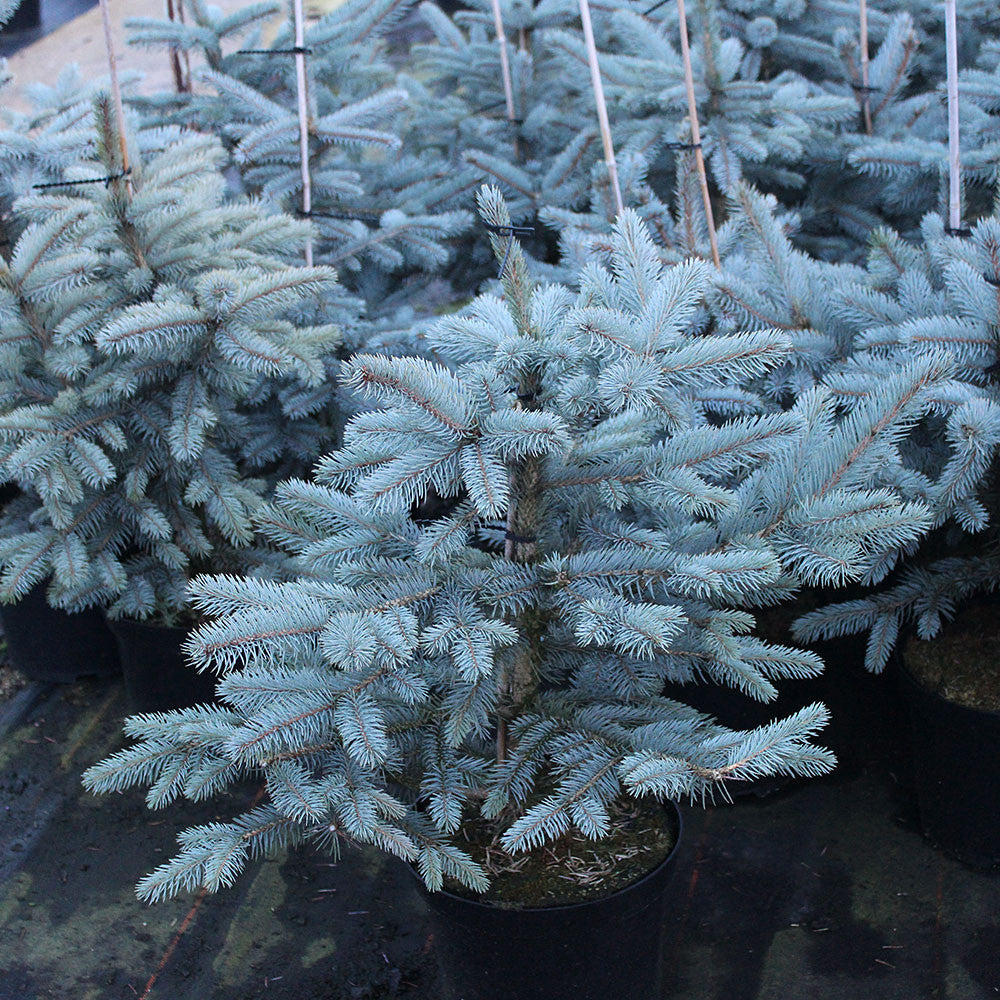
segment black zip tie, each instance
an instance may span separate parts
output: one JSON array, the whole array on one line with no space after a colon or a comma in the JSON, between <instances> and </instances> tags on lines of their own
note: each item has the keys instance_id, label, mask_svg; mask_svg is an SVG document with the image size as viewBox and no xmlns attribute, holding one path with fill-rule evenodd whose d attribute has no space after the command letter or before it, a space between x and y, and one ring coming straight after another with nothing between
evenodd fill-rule
<instances>
[{"instance_id":1,"label":"black zip tie","mask_svg":"<svg viewBox=\"0 0 1000 1000\"><path fill-rule=\"evenodd\" d=\"M504 535L505 539L515 542L515 544L534 544L537 540L537 536L521 536L508 530L505 530Z\"/></svg>"},{"instance_id":2,"label":"black zip tie","mask_svg":"<svg viewBox=\"0 0 1000 1000\"><path fill-rule=\"evenodd\" d=\"M254 55L312 55L312 49L307 47L297 47L281 49L244 49L238 50L233 54Z\"/></svg>"},{"instance_id":3,"label":"black zip tie","mask_svg":"<svg viewBox=\"0 0 1000 1000\"><path fill-rule=\"evenodd\" d=\"M48 182L32 185L33 189L46 189L65 186L81 185L103 183L107 188L113 182L131 176L132 171L131 167L119 173L98 178L52 182Z\"/></svg>"},{"instance_id":4,"label":"black zip tie","mask_svg":"<svg viewBox=\"0 0 1000 1000\"><path fill-rule=\"evenodd\" d=\"M647 16L648 15L659 8L665 5L670 0L660 0L642 12L643 16Z\"/></svg>"},{"instance_id":5,"label":"black zip tie","mask_svg":"<svg viewBox=\"0 0 1000 1000\"><path fill-rule=\"evenodd\" d=\"M961 238L968 238L972 236L972 229L965 227L960 227L954 228L947 225L944 228L945 233L950 236Z\"/></svg>"},{"instance_id":6,"label":"black zip tie","mask_svg":"<svg viewBox=\"0 0 1000 1000\"><path fill-rule=\"evenodd\" d=\"M471 113L476 114L495 110L506 107L506 101L503 100L495 102L473 109ZM523 124L523 118L519 117L510 118L505 115L504 120L519 125Z\"/></svg>"},{"instance_id":7,"label":"black zip tie","mask_svg":"<svg viewBox=\"0 0 1000 1000\"><path fill-rule=\"evenodd\" d=\"M489 223L484 223L485 228L490 232L500 235L507 235L508 239L498 275L499 281L503 278L512 248L515 236L530 235L534 233L534 227L526 226L502 225L496 225Z\"/></svg>"},{"instance_id":8,"label":"black zip tie","mask_svg":"<svg viewBox=\"0 0 1000 1000\"><path fill-rule=\"evenodd\" d=\"M850 86L856 93L870 95L879 92L881 88L876 86L865 85L857 83L852 83Z\"/></svg>"},{"instance_id":9,"label":"black zip tie","mask_svg":"<svg viewBox=\"0 0 1000 1000\"><path fill-rule=\"evenodd\" d=\"M674 151L682 151L698 149L702 148L702 143L674 141L669 141L665 143L665 148Z\"/></svg>"},{"instance_id":10,"label":"black zip tie","mask_svg":"<svg viewBox=\"0 0 1000 1000\"><path fill-rule=\"evenodd\" d=\"M475 114L497 109L506 105L506 100L504 99L472 109L472 114Z\"/></svg>"},{"instance_id":11,"label":"black zip tie","mask_svg":"<svg viewBox=\"0 0 1000 1000\"><path fill-rule=\"evenodd\" d=\"M377 223L381 220L379 216L364 213L354 214L312 211L307 212L300 209L296 213L297 216L304 218L325 218L346 221L359 221L371 223Z\"/></svg>"}]
</instances>

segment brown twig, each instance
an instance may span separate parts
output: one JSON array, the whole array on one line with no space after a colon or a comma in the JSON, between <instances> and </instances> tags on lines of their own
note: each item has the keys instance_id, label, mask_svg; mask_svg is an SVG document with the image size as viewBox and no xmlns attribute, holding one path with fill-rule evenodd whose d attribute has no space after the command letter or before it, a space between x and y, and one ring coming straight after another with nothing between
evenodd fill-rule
<instances>
[{"instance_id":1,"label":"brown twig","mask_svg":"<svg viewBox=\"0 0 1000 1000\"><path fill-rule=\"evenodd\" d=\"M109 0L100 0L100 9L105 39L113 103L116 118L122 171L126 189L131 196L133 189L131 178L131 169L126 137L124 109L117 67L117 58L112 37Z\"/></svg>"}]
</instances>

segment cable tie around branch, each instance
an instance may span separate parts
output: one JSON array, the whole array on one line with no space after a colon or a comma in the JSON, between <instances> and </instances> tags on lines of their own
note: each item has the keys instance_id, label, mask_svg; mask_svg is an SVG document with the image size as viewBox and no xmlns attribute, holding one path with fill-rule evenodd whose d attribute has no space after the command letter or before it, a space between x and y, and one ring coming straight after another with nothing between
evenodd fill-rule
<instances>
[{"instance_id":1,"label":"cable tie around branch","mask_svg":"<svg viewBox=\"0 0 1000 1000\"><path fill-rule=\"evenodd\" d=\"M494 102L472 109L471 114L481 114L489 111L493 111L506 106L506 100L502 100ZM504 118L503 120L511 124L522 125L524 120L522 117Z\"/></svg>"},{"instance_id":2,"label":"cable tie around branch","mask_svg":"<svg viewBox=\"0 0 1000 1000\"><path fill-rule=\"evenodd\" d=\"M856 83L851 83L851 89L857 93L863 95L871 95L880 91L881 87Z\"/></svg>"},{"instance_id":3,"label":"cable tie around branch","mask_svg":"<svg viewBox=\"0 0 1000 1000\"><path fill-rule=\"evenodd\" d=\"M497 235L506 235L508 238L498 275L499 281L503 278L512 248L515 236L530 235L534 233L534 227L529 226L499 225L484 222L484 226L488 231Z\"/></svg>"},{"instance_id":4,"label":"cable tie around branch","mask_svg":"<svg viewBox=\"0 0 1000 1000\"><path fill-rule=\"evenodd\" d=\"M238 50L233 54L240 55L312 55L312 48L295 46L290 48L276 49L242 49Z\"/></svg>"},{"instance_id":5,"label":"cable tie around branch","mask_svg":"<svg viewBox=\"0 0 1000 1000\"><path fill-rule=\"evenodd\" d=\"M345 221L360 221L368 223L380 223L380 217L372 214L362 213L353 214L316 211L305 211L298 208L296 215L302 218L324 218Z\"/></svg>"},{"instance_id":6,"label":"cable tie around branch","mask_svg":"<svg viewBox=\"0 0 1000 1000\"><path fill-rule=\"evenodd\" d=\"M959 238L968 238L972 236L972 229L965 227L953 227L949 225L945 225L944 230L947 235Z\"/></svg>"},{"instance_id":7,"label":"cable tie around branch","mask_svg":"<svg viewBox=\"0 0 1000 1000\"><path fill-rule=\"evenodd\" d=\"M476 114L497 109L506 105L506 101L502 99L501 100L472 109L472 114Z\"/></svg>"},{"instance_id":8,"label":"cable tie around branch","mask_svg":"<svg viewBox=\"0 0 1000 1000\"><path fill-rule=\"evenodd\" d=\"M512 541L516 544L534 544L537 540L537 536L533 535L525 536L519 535L509 530L505 530L504 535L505 539Z\"/></svg>"},{"instance_id":9,"label":"cable tie around branch","mask_svg":"<svg viewBox=\"0 0 1000 1000\"><path fill-rule=\"evenodd\" d=\"M702 143L687 142L679 141L669 141L664 144L666 149L674 151L688 151L702 148Z\"/></svg>"},{"instance_id":10,"label":"cable tie around branch","mask_svg":"<svg viewBox=\"0 0 1000 1000\"><path fill-rule=\"evenodd\" d=\"M103 184L107 187L116 180L120 180L131 176L132 171L131 167L116 174L95 178L54 182L48 182L32 185L33 189L46 189L67 186L71 186L93 184Z\"/></svg>"},{"instance_id":11,"label":"cable tie around branch","mask_svg":"<svg viewBox=\"0 0 1000 1000\"><path fill-rule=\"evenodd\" d=\"M655 3L642 12L643 16L646 16L663 6L665 6L670 0L659 0Z\"/></svg>"}]
</instances>

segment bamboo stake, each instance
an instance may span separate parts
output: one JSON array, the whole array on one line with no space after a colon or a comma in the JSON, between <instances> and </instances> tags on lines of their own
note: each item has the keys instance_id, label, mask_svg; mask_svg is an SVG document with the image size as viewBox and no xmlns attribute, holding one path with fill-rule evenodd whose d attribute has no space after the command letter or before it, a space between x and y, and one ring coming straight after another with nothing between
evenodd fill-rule
<instances>
[{"instance_id":1,"label":"bamboo stake","mask_svg":"<svg viewBox=\"0 0 1000 1000\"><path fill-rule=\"evenodd\" d=\"M956 0L944 0L947 84L949 149L949 227L956 231L961 229L961 172L959 122L956 11Z\"/></svg>"},{"instance_id":2,"label":"bamboo stake","mask_svg":"<svg viewBox=\"0 0 1000 1000\"><path fill-rule=\"evenodd\" d=\"M124 109L117 67L117 59L112 36L109 6L109 0L99 0L107 53L112 96L116 119L122 168L127 192L131 196L133 189L130 174L131 169L126 137Z\"/></svg>"},{"instance_id":3,"label":"bamboo stake","mask_svg":"<svg viewBox=\"0 0 1000 1000\"><path fill-rule=\"evenodd\" d=\"M492 7L495 27L499 49L503 85L508 119L513 122L515 115L512 79L509 61L507 41L505 33L503 18L499 0L492 0Z\"/></svg>"},{"instance_id":4,"label":"bamboo stake","mask_svg":"<svg viewBox=\"0 0 1000 1000\"><path fill-rule=\"evenodd\" d=\"M624 209L619 182L617 168L606 103L599 66L588 0L579 0L581 18L589 64L605 158L616 205L616 211L619 216L623 213Z\"/></svg>"},{"instance_id":5,"label":"bamboo stake","mask_svg":"<svg viewBox=\"0 0 1000 1000\"><path fill-rule=\"evenodd\" d=\"M293 0L293 9L295 36L295 58L297 94L301 176L302 184L302 213L307 219L311 216L312 204L311 178L309 160L309 129L307 81L305 60L303 0ZM313 246L311 234L306 237L305 258L307 266L313 266Z\"/></svg>"},{"instance_id":6,"label":"bamboo stake","mask_svg":"<svg viewBox=\"0 0 1000 1000\"><path fill-rule=\"evenodd\" d=\"M871 135L873 131L869 87L870 78L867 0L859 0L859 29L861 78L863 103L864 126L867 134Z\"/></svg>"},{"instance_id":7,"label":"bamboo stake","mask_svg":"<svg viewBox=\"0 0 1000 1000\"><path fill-rule=\"evenodd\" d=\"M702 194L713 262L717 268L721 266L712 206L701 142L699 122L695 94L684 0L677 0L679 21L681 50L684 67L691 133L691 138Z\"/></svg>"},{"instance_id":8,"label":"bamboo stake","mask_svg":"<svg viewBox=\"0 0 1000 1000\"><path fill-rule=\"evenodd\" d=\"M513 129L516 123L512 78L510 67L507 39L505 33L503 18L499 0L492 0L493 15L499 50L502 78L504 90L507 118ZM516 131L514 131L514 152L516 158L520 158L519 142Z\"/></svg>"}]
</instances>

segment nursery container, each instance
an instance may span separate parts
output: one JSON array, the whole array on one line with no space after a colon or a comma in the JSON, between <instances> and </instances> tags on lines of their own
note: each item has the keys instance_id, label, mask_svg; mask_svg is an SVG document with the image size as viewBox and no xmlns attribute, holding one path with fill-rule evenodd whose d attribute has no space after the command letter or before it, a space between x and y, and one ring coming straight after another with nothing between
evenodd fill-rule
<instances>
[{"instance_id":1,"label":"nursery container","mask_svg":"<svg viewBox=\"0 0 1000 1000\"><path fill-rule=\"evenodd\" d=\"M188 707L213 700L215 679L212 675L199 673L187 663L181 649L186 635L186 629L127 619L113 619L108 622L117 640L126 690L134 711L140 713L164 711Z\"/></svg>"},{"instance_id":2,"label":"nursery container","mask_svg":"<svg viewBox=\"0 0 1000 1000\"><path fill-rule=\"evenodd\" d=\"M100 610L89 610L72 614L51 607L46 600L46 587L38 584L17 603L0 606L0 620L11 664L31 681L72 682L83 676L117 674L119 667L115 641Z\"/></svg>"},{"instance_id":3,"label":"nursery container","mask_svg":"<svg viewBox=\"0 0 1000 1000\"><path fill-rule=\"evenodd\" d=\"M779 696L772 702L761 702L732 687L701 682L683 685L673 683L666 685L664 693L714 717L727 726L738 729L751 729L789 715L806 705L817 701L825 703L831 714L830 723L818 735L817 742L833 750L838 760L837 773L843 775L859 769L875 759L896 756L900 743L905 743L902 706L897 684L892 676L895 666L892 662L881 674L875 675L864 669L864 640L851 638L811 644L825 662L824 672L816 678L778 680ZM795 646L793 639L783 637L779 641Z\"/></svg>"},{"instance_id":4,"label":"nursery container","mask_svg":"<svg viewBox=\"0 0 1000 1000\"><path fill-rule=\"evenodd\" d=\"M923 686L906 667L904 661L898 673L904 698L909 710L912 731L913 775L922 830L930 841L948 853L975 867L1000 867L1000 713L957 704Z\"/></svg>"},{"instance_id":5,"label":"nursery container","mask_svg":"<svg viewBox=\"0 0 1000 1000\"><path fill-rule=\"evenodd\" d=\"M666 810L677 836L670 854L654 869L634 883L606 897L574 904L526 909L507 908L446 892L424 892L433 915L445 989L443 1000L650 1000L659 996L662 974L662 942L667 889L674 870L682 826L678 809L671 803Z\"/></svg>"},{"instance_id":6,"label":"nursery container","mask_svg":"<svg viewBox=\"0 0 1000 1000\"><path fill-rule=\"evenodd\" d=\"M41 24L41 0L21 0L10 19L3 27L3 32L12 33L38 28Z\"/></svg>"}]
</instances>

